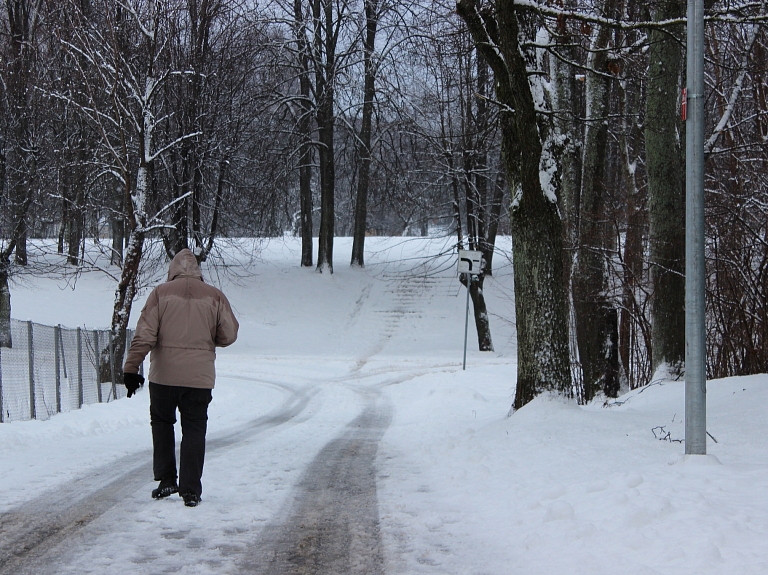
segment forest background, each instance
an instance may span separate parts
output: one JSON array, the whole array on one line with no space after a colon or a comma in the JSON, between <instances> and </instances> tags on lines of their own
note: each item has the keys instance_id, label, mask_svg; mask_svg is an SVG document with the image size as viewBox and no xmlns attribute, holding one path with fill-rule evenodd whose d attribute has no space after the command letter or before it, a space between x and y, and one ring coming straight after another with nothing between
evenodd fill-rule
<instances>
[{"instance_id":1,"label":"forest background","mask_svg":"<svg viewBox=\"0 0 768 575\"><path fill-rule=\"evenodd\" d=\"M685 182L683 104L686 2L619 0L408 0L4 0L0 26L0 346L10 346L11 282L29 275L70 276L99 265L84 247L90 237L109 255L116 291L111 327L121 351L134 297L151 270L185 247L225 271L218 247L230 237L302 237L301 265L333 273L333 237L353 236L351 266L364 266L364 238L371 235L447 235L457 239L453 247L483 251L486 271L477 278L459 278L470 289L480 350L493 350L482 280L492 272L496 235L512 235L518 351L517 409L547 388L585 401L649 383L653 377L684 375ZM766 1L706 2L706 143L707 371L712 378L768 371L768 113Z\"/></svg>"}]
</instances>

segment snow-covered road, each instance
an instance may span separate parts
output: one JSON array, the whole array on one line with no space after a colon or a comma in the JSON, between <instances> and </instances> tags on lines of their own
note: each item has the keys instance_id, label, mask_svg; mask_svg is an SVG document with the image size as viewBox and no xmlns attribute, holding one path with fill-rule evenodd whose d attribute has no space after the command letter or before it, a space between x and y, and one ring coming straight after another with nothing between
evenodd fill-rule
<instances>
[{"instance_id":1,"label":"snow-covered road","mask_svg":"<svg viewBox=\"0 0 768 575\"><path fill-rule=\"evenodd\" d=\"M332 277L297 267L299 242L268 245L250 276L222 283L242 323L239 341L219 354L217 384L210 410L203 504L190 510L176 497L153 502L147 390L128 400L87 406L48 420L0 424L0 574L190 574L365 573L395 575L732 575L765 575L768 564L768 375L710 381L708 387L709 457L685 458L680 442L658 440L654 428L676 441L684 436L684 383L664 381L629 393L613 403L581 406L562 398L542 396L508 418L516 372L510 274L505 268L485 282L496 353L479 354L471 334L467 370L461 369L465 298L451 267L426 257L443 249L427 240L370 239L366 270L338 266ZM110 316L111 283L84 276L73 293L48 280L14 290L15 317L52 324L104 326L95 319ZM345 259L352 242L339 241L338 258Z\"/></svg>"}]
</instances>

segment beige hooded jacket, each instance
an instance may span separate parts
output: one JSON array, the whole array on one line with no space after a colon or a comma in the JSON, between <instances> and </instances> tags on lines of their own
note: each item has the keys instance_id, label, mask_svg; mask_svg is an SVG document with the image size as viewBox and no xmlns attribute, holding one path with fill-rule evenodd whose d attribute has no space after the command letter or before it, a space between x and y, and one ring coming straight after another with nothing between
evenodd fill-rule
<instances>
[{"instance_id":1,"label":"beige hooded jacket","mask_svg":"<svg viewBox=\"0 0 768 575\"><path fill-rule=\"evenodd\" d=\"M213 389L215 381L215 347L225 347L236 341L239 326L227 299L220 290L203 282L201 272L194 254L188 249L180 250L170 264L167 282L156 287L151 293L141 313L123 369L127 373L138 373L139 367L147 353L151 351L149 381L165 385Z\"/></svg>"}]
</instances>

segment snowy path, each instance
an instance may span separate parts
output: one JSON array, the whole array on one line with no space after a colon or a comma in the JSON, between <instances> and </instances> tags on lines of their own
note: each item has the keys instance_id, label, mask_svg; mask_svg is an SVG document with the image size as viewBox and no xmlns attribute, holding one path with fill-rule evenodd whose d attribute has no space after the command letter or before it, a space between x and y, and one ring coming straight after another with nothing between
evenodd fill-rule
<instances>
[{"instance_id":1,"label":"snowy path","mask_svg":"<svg viewBox=\"0 0 768 575\"><path fill-rule=\"evenodd\" d=\"M144 486L151 475L151 452L144 451L122 458L42 495L18 508L0 516L0 539L4 542L0 554L0 575L36 574L46 571L62 553L58 546L69 547L74 536L93 521L109 513L112 508L119 505ZM264 431L286 423L303 411L311 398L313 390L298 390L284 384L271 382L288 393L287 399L274 413L259 418L227 435L209 441L207 447L209 453L214 453Z\"/></svg>"},{"instance_id":2,"label":"snowy path","mask_svg":"<svg viewBox=\"0 0 768 575\"><path fill-rule=\"evenodd\" d=\"M391 421L391 406L383 405L373 397L368 407L350 423L342 434L324 447L304 473L289 511L265 528L251 555L244 564L244 572L267 575L298 574L302 573L379 575L384 573L376 489L376 470L375 461L379 441Z\"/></svg>"},{"instance_id":3,"label":"snowy path","mask_svg":"<svg viewBox=\"0 0 768 575\"><path fill-rule=\"evenodd\" d=\"M434 371L456 368L454 362L383 362L376 356L393 343L397 345L414 333L435 287L449 284L443 280L388 273L378 282L364 286L345 324L364 328L369 336L358 342L358 355L329 370L291 375L284 363L312 365L318 358L272 358L274 377L249 375L263 372L264 357L258 370L246 356L224 363L219 379L275 388L285 397L269 413L209 438L203 504L195 510L185 510L176 497L161 501L150 501L151 452L142 449L67 482L0 516L0 575L87 573L138 573L176 571L203 573L251 573L263 575L311 573L384 575L385 562L380 533L376 460L379 443L393 418L393 406L381 391ZM260 497L246 477L256 474L273 490ZM222 493L221 484L237 484L248 493ZM293 463L273 479L282 459Z\"/></svg>"},{"instance_id":4,"label":"snowy path","mask_svg":"<svg viewBox=\"0 0 768 575\"><path fill-rule=\"evenodd\" d=\"M0 573L55 575L273 575L277 573L370 573L379 575L506 575L513 571L530 575L763 575L768 572L768 375L709 381L707 427L712 436L706 458L684 458L682 444L659 440L652 430L664 428L674 440L684 437L684 382L664 382L633 391L608 408L598 402L585 406L544 395L508 418L516 376L511 275L504 267L485 283L496 353L479 354L471 336L466 371L461 370L465 296L451 268L425 259L448 248L423 240L370 238L366 270L338 267L333 276L298 268L300 241L272 242L246 280L223 285L241 320L241 338L219 355L217 384L211 404L202 506L188 510L178 497L151 501L149 401L146 389L132 399L89 406L45 420L0 424ZM85 275L74 292L44 279L14 292L16 316L50 324L102 326L99 318L110 317L112 283ZM352 240L339 241L339 261L349 257Z\"/></svg>"}]
</instances>

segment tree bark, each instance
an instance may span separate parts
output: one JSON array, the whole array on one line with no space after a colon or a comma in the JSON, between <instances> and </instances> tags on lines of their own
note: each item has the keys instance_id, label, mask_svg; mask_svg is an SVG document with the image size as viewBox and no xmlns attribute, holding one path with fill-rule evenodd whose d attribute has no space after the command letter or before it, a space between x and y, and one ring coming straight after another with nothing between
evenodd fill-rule
<instances>
[{"instance_id":1,"label":"tree bark","mask_svg":"<svg viewBox=\"0 0 768 575\"><path fill-rule=\"evenodd\" d=\"M373 61L373 54L375 47L375 39L378 22L378 0L365 0L366 30L364 45L364 65L365 69L364 92L364 99L358 149L360 158L360 164L356 200L351 265L364 267L364 252L365 234L367 227L367 204L370 180L372 122L375 92L376 65Z\"/></svg>"},{"instance_id":2,"label":"tree bark","mask_svg":"<svg viewBox=\"0 0 768 575\"><path fill-rule=\"evenodd\" d=\"M118 212L113 217L111 220L112 240L112 245L110 263L118 267L122 266L123 260L125 241L125 221L122 213Z\"/></svg>"},{"instance_id":3,"label":"tree bark","mask_svg":"<svg viewBox=\"0 0 768 575\"><path fill-rule=\"evenodd\" d=\"M30 97L33 91L30 86L33 60L33 46L39 2L31 0L6 1L10 50L10 56L8 64L9 78L5 88L12 115L15 121L11 130L13 137L10 152L11 157L9 174L13 224L15 248L15 262L19 265L27 265L27 209L23 208L31 194L35 169L35 149L30 128L32 111L30 107Z\"/></svg>"},{"instance_id":4,"label":"tree bark","mask_svg":"<svg viewBox=\"0 0 768 575\"><path fill-rule=\"evenodd\" d=\"M339 24L334 22L333 2L329 0L314 0L313 6L316 64L316 89L318 96L316 119L319 135L320 193L321 213L318 246L317 271L333 273L333 247L335 231L335 198L334 107L334 85L336 70L336 44L337 36L334 28Z\"/></svg>"},{"instance_id":5,"label":"tree bark","mask_svg":"<svg viewBox=\"0 0 768 575\"><path fill-rule=\"evenodd\" d=\"M581 194L578 209L578 219L576 263L572 279L577 341L582 372L583 400L589 402L600 389L609 397L616 397L619 387L617 351L611 347L618 341L613 335L617 328L610 321L617 313L605 294L607 282L605 209L609 100L612 81L609 76L607 50L611 37L611 29L600 25L593 39L587 65L586 92L588 116L585 130ZM615 17L617 2L609 0L604 4L603 17Z\"/></svg>"},{"instance_id":6,"label":"tree bark","mask_svg":"<svg viewBox=\"0 0 768 575\"><path fill-rule=\"evenodd\" d=\"M305 20L303 15L302 0L294 0L294 14L298 47L299 71L299 84L300 90L298 127L299 145L299 182L300 204L300 225L302 245L301 267L309 267L313 265L313 202L311 181L312 177L312 137L311 122L312 107L310 99L311 91L311 83L309 73L309 48L305 33Z\"/></svg>"},{"instance_id":7,"label":"tree bark","mask_svg":"<svg viewBox=\"0 0 768 575\"><path fill-rule=\"evenodd\" d=\"M683 47L679 39L683 31L679 26L668 30L653 29L649 32L650 58L646 106L645 142L649 192L650 258L652 286L651 314L652 320L652 371L664 363L674 370L682 369L685 357L685 182L682 138L684 133L680 120L678 105L683 69ZM681 0L669 0L660 4L652 16L656 21L684 16L687 4Z\"/></svg>"},{"instance_id":8,"label":"tree bark","mask_svg":"<svg viewBox=\"0 0 768 575\"><path fill-rule=\"evenodd\" d=\"M486 267L483 273L487 276L493 276L493 258L495 251L495 243L498 232L505 192L504 188L505 184L503 173L499 170L494 186L494 190L489 212L487 243L493 249L489 249L486 255Z\"/></svg>"},{"instance_id":9,"label":"tree bark","mask_svg":"<svg viewBox=\"0 0 768 575\"><path fill-rule=\"evenodd\" d=\"M11 318L11 296L9 286L9 270L10 262L7 257L0 259L0 347L12 348Z\"/></svg>"},{"instance_id":10,"label":"tree bark","mask_svg":"<svg viewBox=\"0 0 768 575\"><path fill-rule=\"evenodd\" d=\"M488 13L478 14L475 0L458 0L457 11L466 22L476 45L494 71L497 98L503 108L500 117L504 165L510 182L520 182L510 211L515 279L515 302L518 345L518 380L513 409L519 409L545 390L554 390L563 395L570 395L571 388L565 289L563 282L562 249L562 225L555 199L545 195L539 176L542 148L534 104L523 55L518 40L519 27L513 2L504 2L497 5L495 14Z\"/></svg>"}]
</instances>

